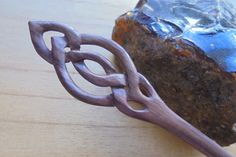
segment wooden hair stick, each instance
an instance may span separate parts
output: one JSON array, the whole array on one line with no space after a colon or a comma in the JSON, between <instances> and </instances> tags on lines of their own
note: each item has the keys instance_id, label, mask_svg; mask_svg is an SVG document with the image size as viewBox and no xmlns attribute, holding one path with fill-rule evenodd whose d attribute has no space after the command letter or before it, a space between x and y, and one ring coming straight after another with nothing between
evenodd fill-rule
<instances>
[{"instance_id":1,"label":"wooden hair stick","mask_svg":"<svg viewBox=\"0 0 236 157\"><path fill-rule=\"evenodd\" d=\"M126 115L153 123L158 125L182 139L193 146L195 148L209 157L233 157L215 142L180 117L168 108L145 77L139 73L137 71L131 59L126 51L114 41L97 36L84 34L80 34L70 27L63 24L52 22L36 22L29 22L30 33L33 44L38 54L49 63L53 65L60 81L67 91L73 96L79 100L89 104L101 106L113 106L117 108ZM90 94L80 88L74 83L69 74L65 64L71 62L75 68L85 79L94 84L101 87L111 87L113 93L103 96L98 96ZM119 72L108 59L97 53L80 51L81 45L96 45L104 48L111 52L121 63L123 66L124 72ZM91 60L99 63L104 69L107 75L103 76L94 74L88 68L84 62L84 60ZM64 34L64 37L51 37L52 50L49 50L44 41L43 34L48 31L56 31ZM136 110L129 105L130 101L134 101L143 105L144 109ZM70 52L66 52L64 48L70 48Z\"/></svg>"}]
</instances>

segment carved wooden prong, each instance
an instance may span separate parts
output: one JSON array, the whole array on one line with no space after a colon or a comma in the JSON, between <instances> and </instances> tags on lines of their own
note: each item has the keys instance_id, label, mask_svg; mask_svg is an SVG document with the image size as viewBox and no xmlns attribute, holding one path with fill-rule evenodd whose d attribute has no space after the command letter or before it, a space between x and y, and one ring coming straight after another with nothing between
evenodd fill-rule
<instances>
[{"instance_id":1,"label":"carved wooden prong","mask_svg":"<svg viewBox=\"0 0 236 157\"><path fill-rule=\"evenodd\" d=\"M173 133L190 144L198 150L210 157L233 157L215 142L184 120L168 108L145 77L138 73L131 59L126 51L114 41L97 36L83 34L79 34L66 25L59 24L54 22L30 22L29 24L32 41L38 54L45 60L53 65L60 81L67 91L77 99L90 104L105 106L116 106L120 111L129 116L156 124ZM79 88L72 80L66 67L66 62L72 62L79 73L86 79L92 83L99 86L105 87L109 86L112 90L111 94L103 96L92 95ZM94 53L80 51L80 47L85 44L90 45L96 45L104 48L111 52L121 63L124 73L119 73L106 58ZM93 60L101 65L106 73L106 76L99 76L91 72L84 63L85 59ZM42 36L47 31L57 31L63 33L65 37L51 37L52 50L50 51L46 46ZM129 101L134 101L145 106L145 108L140 110L135 110L130 106ZM69 53L65 52L65 47L69 47L71 50ZM145 93L140 89L141 88L145 88Z\"/></svg>"}]
</instances>

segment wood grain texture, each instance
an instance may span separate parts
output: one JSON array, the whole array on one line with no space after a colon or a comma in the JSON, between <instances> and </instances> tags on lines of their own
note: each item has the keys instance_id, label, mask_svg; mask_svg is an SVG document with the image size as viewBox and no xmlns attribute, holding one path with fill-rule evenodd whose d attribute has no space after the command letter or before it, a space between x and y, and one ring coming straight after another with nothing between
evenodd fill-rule
<instances>
[{"instance_id":1,"label":"wood grain texture","mask_svg":"<svg viewBox=\"0 0 236 157\"><path fill-rule=\"evenodd\" d=\"M123 157L132 156L141 157L145 156L152 157L202 157L203 155L196 151L191 147L177 138L156 126L130 118L122 114L114 108L107 108L91 106L78 101L71 97L62 87L57 78L53 68L39 57L32 46L29 35L27 23L30 20L52 20L66 23L70 25L84 33L96 34L110 38L115 18L126 11L134 7L136 0L129 1L123 0L117 1L103 0L99 1L85 0L52 0L48 1L44 0L39 1L33 0L11 1L1 0L0 11L1 22L0 25L1 30L0 47L1 52L0 65L0 109L0 156L3 157L69 157ZM71 69L74 79L85 89L95 94L108 93L110 89L102 89L89 84L75 73ZM100 73L103 71L95 63L90 63L90 68ZM236 144L226 148L234 155L236 155ZM111 55L96 47L93 47L94 50L101 52L112 58Z\"/></svg>"}]
</instances>

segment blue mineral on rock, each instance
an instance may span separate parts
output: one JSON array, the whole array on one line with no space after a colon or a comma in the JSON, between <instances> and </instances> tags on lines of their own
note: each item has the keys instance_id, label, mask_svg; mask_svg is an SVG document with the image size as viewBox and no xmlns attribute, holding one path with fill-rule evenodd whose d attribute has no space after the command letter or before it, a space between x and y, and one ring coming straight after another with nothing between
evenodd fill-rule
<instances>
[{"instance_id":1,"label":"blue mineral on rock","mask_svg":"<svg viewBox=\"0 0 236 157\"><path fill-rule=\"evenodd\" d=\"M169 0L140 0L134 9L120 16L116 21L112 37L116 41L127 50L132 58L138 70L148 78L158 93L171 109L211 138L223 146L226 146L236 142L236 39L236 11L232 0Z\"/></svg>"}]
</instances>

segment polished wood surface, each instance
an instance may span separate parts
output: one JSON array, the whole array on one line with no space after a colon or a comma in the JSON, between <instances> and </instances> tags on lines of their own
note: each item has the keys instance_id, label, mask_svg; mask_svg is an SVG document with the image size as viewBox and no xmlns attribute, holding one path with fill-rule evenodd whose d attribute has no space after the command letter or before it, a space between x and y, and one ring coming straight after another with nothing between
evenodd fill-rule
<instances>
[{"instance_id":1,"label":"polished wood surface","mask_svg":"<svg viewBox=\"0 0 236 157\"><path fill-rule=\"evenodd\" d=\"M144 122L127 117L114 108L107 108L91 106L78 101L71 97L63 88L59 82L54 71L53 67L48 64L37 55L31 43L27 23L30 20L51 20L66 23L70 25L84 33L95 34L110 38L115 18L126 11L134 7L137 1L133 0L131 1L123 0L117 1L103 0L99 1L85 0L52 0L48 1L24 0L20 1L14 0L1 0L0 11L0 15L1 21L0 26L1 30L0 47L1 52L0 65L0 109L0 157L73 157L77 156L82 157L125 157L130 156L141 157L145 156L150 157L203 157L203 155L181 140L158 127ZM108 93L110 89L104 89L96 87L88 83L71 70L74 78L85 89L95 94ZM99 73L103 72L97 64L89 62L90 68ZM236 145L226 148L234 155L236 155ZM112 58L110 54L94 46L93 50L99 51Z\"/></svg>"}]
</instances>

